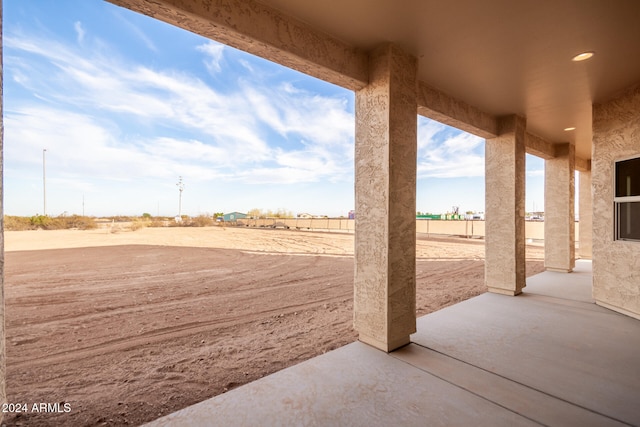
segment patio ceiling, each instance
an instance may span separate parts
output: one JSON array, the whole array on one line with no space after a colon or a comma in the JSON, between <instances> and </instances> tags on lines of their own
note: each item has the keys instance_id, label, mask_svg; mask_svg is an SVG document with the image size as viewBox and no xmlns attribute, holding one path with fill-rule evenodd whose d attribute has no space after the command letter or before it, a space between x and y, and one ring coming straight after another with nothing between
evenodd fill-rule
<instances>
[{"instance_id":1,"label":"patio ceiling","mask_svg":"<svg viewBox=\"0 0 640 427\"><path fill-rule=\"evenodd\" d=\"M494 0L488 1L466 0L325 0L316 2L293 0L263 0L264 4L274 8L356 48L368 50L383 42L394 42L419 58L419 80L491 115L519 114L526 117L528 131L551 142L576 142L576 156L591 159L591 104L607 100L620 91L640 82L640 57L638 50L640 39L640 3L636 0L560 0L556 1L522 0ZM572 56L585 51L595 51L595 56L586 62L572 62ZM568 127L576 127L575 131L563 131Z\"/></svg>"}]
</instances>

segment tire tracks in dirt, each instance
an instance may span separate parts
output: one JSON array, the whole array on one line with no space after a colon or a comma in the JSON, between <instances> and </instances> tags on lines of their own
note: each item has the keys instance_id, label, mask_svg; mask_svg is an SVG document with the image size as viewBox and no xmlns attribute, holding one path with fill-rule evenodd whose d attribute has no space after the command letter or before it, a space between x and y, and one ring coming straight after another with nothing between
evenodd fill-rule
<instances>
[{"instance_id":1,"label":"tire tracks in dirt","mask_svg":"<svg viewBox=\"0 0 640 427\"><path fill-rule=\"evenodd\" d=\"M249 319L245 313L240 315L200 322L192 322L145 332L133 337L125 337L97 343L90 346L73 349L11 363L12 368L18 369L28 366L32 368L59 363L67 363L112 352L126 351L138 347L142 344L151 344L211 331L213 329L222 329L242 324L254 323L261 317L292 313L310 309L326 303L333 303L343 300L344 296L331 297L304 304L293 304L270 310L263 311L255 314Z\"/></svg>"}]
</instances>

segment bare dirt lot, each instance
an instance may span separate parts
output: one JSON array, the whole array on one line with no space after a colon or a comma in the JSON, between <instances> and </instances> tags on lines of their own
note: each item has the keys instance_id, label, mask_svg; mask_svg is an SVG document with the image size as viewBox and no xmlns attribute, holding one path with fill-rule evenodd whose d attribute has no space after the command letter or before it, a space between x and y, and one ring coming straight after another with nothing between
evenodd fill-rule
<instances>
[{"instance_id":1,"label":"bare dirt lot","mask_svg":"<svg viewBox=\"0 0 640 427\"><path fill-rule=\"evenodd\" d=\"M7 402L28 405L28 413L5 413L4 422L8 425L138 425L353 341L358 337L352 328L353 235L345 234L210 227L197 229L191 228L140 229L134 232L107 230L6 232L6 290ZM419 236L417 248L418 314L425 314L483 292L484 246L483 241ZM529 247L527 267L529 275L542 271L542 247ZM60 413L32 413L33 403L59 403Z\"/></svg>"}]
</instances>

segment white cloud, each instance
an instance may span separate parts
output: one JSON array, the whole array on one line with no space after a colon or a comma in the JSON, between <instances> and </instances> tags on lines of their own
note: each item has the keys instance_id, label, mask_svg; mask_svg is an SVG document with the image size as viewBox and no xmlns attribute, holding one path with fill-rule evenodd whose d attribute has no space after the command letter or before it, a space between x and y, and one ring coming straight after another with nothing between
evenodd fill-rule
<instances>
[{"instance_id":1,"label":"white cloud","mask_svg":"<svg viewBox=\"0 0 640 427\"><path fill-rule=\"evenodd\" d=\"M213 41L210 41L202 45L197 46L196 49L201 52L203 52L206 56L205 60L203 61L209 73L214 74L221 72L221 67L220 63L223 58L224 45Z\"/></svg>"},{"instance_id":2,"label":"white cloud","mask_svg":"<svg viewBox=\"0 0 640 427\"><path fill-rule=\"evenodd\" d=\"M452 131L446 126L437 122L420 118L418 128L418 178L432 178L483 177L485 166L484 159L484 139L461 131Z\"/></svg>"},{"instance_id":3,"label":"white cloud","mask_svg":"<svg viewBox=\"0 0 640 427\"><path fill-rule=\"evenodd\" d=\"M158 52L158 49L152 39L147 36L138 26L134 24L124 17L122 13L117 12L113 14L120 22L126 26L128 30L132 33L150 50L154 52Z\"/></svg>"},{"instance_id":4,"label":"white cloud","mask_svg":"<svg viewBox=\"0 0 640 427\"><path fill-rule=\"evenodd\" d=\"M223 176L214 166L220 162L220 150L206 145L196 140L175 140L164 138L122 142L117 139L117 131L111 123L102 123L86 115L45 108L31 108L8 113L5 120L6 138L13 143L5 144L5 161L17 170L28 170L41 164L43 147L47 149L47 166L57 178L87 183L97 180L118 181L131 181L143 179L172 179L188 168L190 178L197 180L210 180Z\"/></svg>"},{"instance_id":5,"label":"white cloud","mask_svg":"<svg viewBox=\"0 0 640 427\"><path fill-rule=\"evenodd\" d=\"M76 32L77 36L77 40L79 44L82 44L84 40L85 35L85 31L80 21L76 21L74 24L74 28Z\"/></svg>"},{"instance_id":6,"label":"white cloud","mask_svg":"<svg viewBox=\"0 0 640 427\"><path fill-rule=\"evenodd\" d=\"M20 141L37 151L45 140L51 148L51 155L68 166L67 173L106 178L121 177L170 177L188 169L192 179L202 180L219 179L256 183L317 182L323 180L338 181L352 178L354 117L348 112L346 100L309 93L287 82L275 87L257 83L249 78L244 79L238 89L224 94L184 71L154 69L125 62L107 54L82 54L53 40L7 37L7 47L24 55L34 55L35 61L12 64L12 75L19 76L13 80L35 93L46 94L45 105L20 104L9 109L7 145ZM202 47L213 60L221 45L210 43ZM11 161L19 161L20 153L12 152ZM273 141L273 132L282 137ZM219 68L218 62L209 65Z\"/></svg>"},{"instance_id":7,"label":"white cloud","mask_svg":"<svg viewBox=\"0 0 640 427\"><path fill-rule=\"evenodd\" d=\"M239 59L238 62L241 65L248 71L251 73L255 73L255 70L253 66L247 60L243 59Z\"/></svg>"},{"instance_id":8,"label":"white cloud","mask_svg":"<svg viewBox=\"0 0 640 427\"><path fill-rule=\"evenodd\" d=\"M526 153L526 173L527 177L535 178L536 177L543 177L545 169L545 160L539 157L532 155Z\"/></svg>"},{"instance_id":9,"label":"white cloud","mask_svg":"<svg viewBox=\"0 0 640 427\"><path fill-rule=\"evenodd\" d=\"M287 132L287 128L283 122L283 117L281 117L282 107L275 104L270 96L263 90L251 84L245 84L243 89L244 95L250 105L248 106L259 119L271 128L283 136L285 136Z\"/></svg>"},{"instance_id":10,"label":"white cloud","mask_svg":"<svg viewBox=\"0 0 640 427\"><path fill-rule=\"evenodd\" d=\"M49 108L35 107L8 112L5 122L7 143L4 150L8 164L17 165L39 163L41 150L46 147L51 168L58 168L61 175L77 175L103 179L114 177L126 177L139 170L140 164L152 160L139 151L129 149L115 141L109 128L84 115Z\"/></svg>"},{"instance_id":11,"label":"white cloud","mask_svg":"<svg viewBox=\"0 0 640 427\"><path fill-rule=\"evenodd\" d=\"M435 135L447 129L445 125L433 120L430 120L420 117L418 119L418 149L419 151L423 150L429 146L436 144Z\"/></svg>"},{"instance_id":12,"label":"white cloud","mask_svg":"<svg viewBox=\"0 0 640 427\"><path fill-rule=\"evenodd\" d=\"M346 100L325 97L303 91L288 83L276 88L260 87L245 82L243 86L244 94L249 102L252 109L260 120L284 137L292 135L299 135L301 139L310 143L337 148L349 160L353 158L354 121L353 115L347 112Z\"/></svg>"},{"instance_id":13,"label":"white cloud","mask_svg":"<svg viewBox=\"0 0 640 427\"><path fill-rule=\"evenodd\" d=\"M280 167L272 168L261 167L243 171L238 173L237 178L242 181L251 184L290 184L309 181L308 171L302 169L289 167Z\"/></svg>"}]
</instances>

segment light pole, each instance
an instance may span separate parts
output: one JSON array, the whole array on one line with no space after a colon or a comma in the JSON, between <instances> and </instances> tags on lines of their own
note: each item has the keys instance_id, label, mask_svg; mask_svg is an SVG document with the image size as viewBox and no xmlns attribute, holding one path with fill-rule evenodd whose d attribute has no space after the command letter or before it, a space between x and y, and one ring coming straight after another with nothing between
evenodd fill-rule
<instances>
[{"instance_id":1,"label":"light pole","mask_svg":"<svg viewBox=\"0 0 640 427\"><path fill-rule=\"evenodd\" d=\"M177 184L176 184L179 190L179 210L178 217L181 218L181 203L182 193L184 189L184 184L181 176L179 176L179 180Z\"/></svg>"},{"instance_id":2,"label":"light pole","mask_svg":"<svg viewBox=\"0 0 640 427\"><path fill-rule=\"evenodd\" d=\"M46 153L47 149L43 149L43 215L45 216L47 215L46 210Z\"/></svg>"}]
</instances>

